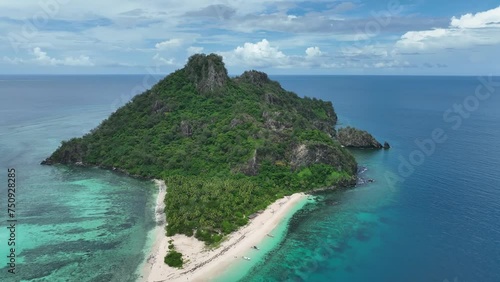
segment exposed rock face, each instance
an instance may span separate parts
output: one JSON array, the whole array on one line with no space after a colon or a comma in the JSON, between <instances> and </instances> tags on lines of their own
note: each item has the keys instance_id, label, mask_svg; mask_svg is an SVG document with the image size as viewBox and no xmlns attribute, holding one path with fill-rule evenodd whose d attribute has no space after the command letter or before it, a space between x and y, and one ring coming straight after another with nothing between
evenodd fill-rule
<instances>
[{"instance_id":1,"label":"exposed rock face","mask_svg":"<svg viewBox=\"0 0 500 282\"><path fill-rule=\"evenodd\" d=\"M245 82L250 83L256 86L263 87L265 84L272 83L267 74L259 71L252 70L250 71L246 71L240 76L236 78L237 81L241 81Z\"/></svg>"},{"instance_id":2,"label":"exposed rock face","mask_svg":"<svg viewBox=\"0 0 500 282\"><path fill-rule=\"evenodd\" d=\"M191 136L193 132L192 127L189 121L187 121L183 120L182 122L181 120L181 126L180 124L181 130L183 135L187 137Z\"/></svg>"},{"instance_id":3,"label":"exposed rock face","mask_svg":"<svg viewBox=\"0 0 500 282\"><path fill-rule=\"evenodd\" d=\"M280 132L286 129L291 129L292 125L284 121L280 121L280 116L283 114L280 112L263 112L263 117L265 121L264 123L265 127L266 128L271 130L275 132Z\"/></svg>"},{"instance_id":4,"label":"exposed rock face","mask_svg":"<svg viewBox=\"0 0 500 282\"><path fill-rule=\"evenodd\" d=\"M214 54L207 55L203 54L197 54L190 57L185 69L190 80L194 82L199 92L204 93L212 92L223 86L229 79L228 75L221 56Z\"/></svg>"},{"instance_id":5,"label":"exposed rock face","mask_svg":"<svg viewBox=\"0 0 500 282\"><path fill-rule=\"evenodd\" d=\"M338 141L345 147L357 148L380 149L383 147L371 134L366 131L360 130L350 127L345 127L347 128L342 128L338 130L337 137Z\"/></svg>"},{"instance_id":6,"label":"exposed rock face","mask_svg":"<svg viewBox=\"0 0 500 282\"><path fill-rule=\"evenodd\" d=\"M254 150L252 158L249 160L247 164L240 169L240 172L250 176L254 176L258 175L259 170L259 166L257 160L257 150Z\"/></svg>"},{"instance_id":7,"label":"exposed rock face","mask_svg":"<svg viewBox=\"0 0 500 282\"><path fill-rule=\"evenodd\" d=\"M353 159L346 159L345 154L341 153L341 149L339 147L322 144L300 144L293 149L291 155L291 163L292 167L297 168L311 165L317 163L327 164L333 166L339 171L349 171L355 173L357 170L357 166L352 156L348 156ZM355 181L355 177L353 180Z\"/></svg>"},{"instance_id":8,"label":"exposed rock face","mask_svg":"<svg viewBox=\"0 0 500 282\"><path fill-rule=\"evenodd\" d=\"M168 111L168 110L163 101L159 100L158 100L153 104L152 111L152 112L157 113L163 113Z\"/></svg>"},{"instance_id":9,"label":"exposed rock face","mask_svg":"<svg viewBox=\"0 0 500 282\"><path fill-rule=\"evenodd\" d=\"M386 149L386 150L391 148L390 144L388 142L384 142L383 148Z\"/></svg>"},{"instance_id":10,"label":"exposed rock face","mask_svg":"<svg viewBox=\"0 0 500 282\"><path fill-rule=\"evenodd\" d=\"M48 158L40 163L46 165L52 165L57 163L64 164L74 164L83 165L83 157L88 149L86 145L82 145L78 142L70 143L72 142L63 142L62 145L66 147L58 151L56 156L58 161L54 161L53 158ZM76 140L77 139L73 139L69 141Z\"/></svg>"},{"instance_id":11,"label":"exposed rock face","mask_svg":"<svg viewBox=\"0 0 500 282\"><path fill-rule=\"evenodd\" d=\"M293 170L296 170L316 164L326 164L335 167L336 170L348 172L353 175L353 177L341 185L345 186L352 186L356 184L356 180L357 164L353 156L344 152L343 149L337 146L319 143L311 143L307 144L299 144L292 147L287 154L286 159L282 159L279 155L274 154L265 148L260 148L255 150L251 158L247 163L235 170L250 176L259 174L260 165L265 161L268 161L272 163L278 163L289 164Z\"/></svg>"}]
</instances>

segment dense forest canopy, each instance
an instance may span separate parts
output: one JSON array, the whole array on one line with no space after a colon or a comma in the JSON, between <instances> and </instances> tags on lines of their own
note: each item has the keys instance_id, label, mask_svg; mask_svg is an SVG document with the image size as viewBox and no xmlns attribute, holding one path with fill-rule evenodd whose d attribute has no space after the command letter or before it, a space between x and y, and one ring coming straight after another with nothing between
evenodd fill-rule
<instances>
[{"instance_id":1,"label":"dense forest canopy","mask_svg":"<svg viewBox=\"0 0 500 282\"><path fill-rule=\"evenodd\" d=\"M303 98L282 88L278 82L271 81L264 72L248 71L233 79L228 76L221 56L198 54L190 57L185 67L170 74L149 90L135 97L88 134L64 142L43 164L76 164L120 170L131 175L165 180L168 188L166 200L167 233L171 235L180 233L196 237L208 243L216 243L229 233L248 222L248 216L264 208L277 199L295 192L333 186L347 186L355 184L357 165L355 159L337 140L335 128L337 119L332 103L312 98Z\"/></svg>"}]
</instances>

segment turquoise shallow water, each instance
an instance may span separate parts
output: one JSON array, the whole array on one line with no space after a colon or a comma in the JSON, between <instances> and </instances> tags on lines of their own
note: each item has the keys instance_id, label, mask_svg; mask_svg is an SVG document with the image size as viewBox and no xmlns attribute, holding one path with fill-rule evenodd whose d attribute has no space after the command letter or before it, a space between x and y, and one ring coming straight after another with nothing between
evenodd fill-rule
<instances>
[{"instance_id":1,"label":"turquoise shallow water","mask_svg":"<svg viewBox=\"0 0 500 282\"><path fill-rule=\"evenodd\" d=\"M270 234L274 237L265 237L258 246L260 250L249 249L246 253L242 253L241 256L245 256L252 259L248 261L241 259L234 265L212 281L221 282L226 282L237 281L243 278L253 267L257 267L263 261L265 261L268 254L275 249L276 245L283 241L286 235L291 218L300 210L313 201L313 197L308 197L298 202L283 218L279 224L274 229Z\"/></svg>"},{"instance_id":2,"label":"turquoise shallow water","mask_svg":"<svg viewBox=\"0 0 500 282\"><path fill-rule=\"evenodd\" d=\"M353 189L345 189L317 193L313 195L314 201L308 203L294 215L283 231L285 235L283 240L273 246L272 251L267 254L241 281L351 281L342 279L344 273L350 274L357 272L363 275L364 270L362 265L364 257L372 255L381 245L380 235L383 231L387 218L375 212L380 208L387 205L394 200L392 190L380 183L375 183L368 185L363 185ZM379 152L366 155L362 152L357 152L358 159L362 164L375 168L364 173L364 177L376 179L382 177L384 171L380 169L380 160L389 152ZM333 280L332 275L339 277Z\"/></svg>"},{"instance_id":3,"label":"turquoise shallow water","mask_svg":"<svg viewBox=\"0 0 500 282\"><path fill-rule=\"evenodd\" d=\"M40 162L54 150L62 140L81 135L87 132L113 111L115 101L121 102L121 96L126 94L140 80L132 81L122 78L109 77L105 79L64 77L37 77L28 80L9 76L9 81L1 81L0 94L3 102L0 106L0 170L0 187L6 187L6 172L8 167L16 168L17 192L17 207L16 250L17 256L16 275L8 274L6 267L8 246L5 240L9 234L5 227L0 228L0 281L135 281L136 272L145 255L148 231L154 227L153 217L156 189L152 182L134 179L107 171L89 168L71 168L59 166L40 166ZM0 199L2 226L6 218L6 199L2 191Z\"/></svg>"}]
</instances>

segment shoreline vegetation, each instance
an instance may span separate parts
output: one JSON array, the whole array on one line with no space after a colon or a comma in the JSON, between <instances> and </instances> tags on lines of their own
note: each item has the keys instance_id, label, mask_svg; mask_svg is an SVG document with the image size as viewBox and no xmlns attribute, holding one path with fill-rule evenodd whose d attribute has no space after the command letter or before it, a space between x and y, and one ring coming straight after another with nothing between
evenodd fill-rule
<instances>
[{"instance_id":1,"label":"shoreline vegetation","mask_svg":"<svg viewBox=\"0 0 500 282\"><path fill-rule=\"evenodd\" d=\"M291 210L308 198L307 193L296 193L279 199L253 218L249 220L248 224L226 236L222 242L215 248L206 247L205 243L194 238L179 234L172 236L166 236L166 226L163 200L167 192L165 181L155 180L155 183L159 190L156 201L155 214L157 225L153 231L154 241L142 269L138 281L142 282L163 281L207 281L214 280L225 272L230 267L242 262L244 255L255 246L259 246L263 239L269 236L272 232ZM172 243L176 250L183 254L184 264L182 268L170 267L164 263L164 257L169 251L168 246Z\"/></svg>"}]
</instances>

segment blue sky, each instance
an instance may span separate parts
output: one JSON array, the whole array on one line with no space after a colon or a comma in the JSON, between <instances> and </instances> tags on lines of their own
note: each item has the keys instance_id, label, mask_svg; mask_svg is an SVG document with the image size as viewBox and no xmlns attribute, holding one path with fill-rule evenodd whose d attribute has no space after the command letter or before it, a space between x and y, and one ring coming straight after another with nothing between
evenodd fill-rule
<instances>
[{"instance_id":1,"label":"blue sky","mask_svg":"<svg viewBox=\"0 0 500 282\"><path fill-rule=\"evenodd\" d=\"M273 74L387 74L410 75L500 75L500 1L440 0L303 1L233 0L212 1L198 0L188 1L132 0L24 0L24 1L0 1L0 74L125 74L168 73L183 66L190 55L198 52L219 54L223 56L230 74L238 74L247 69L257 69Z\"/></svg>"}]
</instances>

